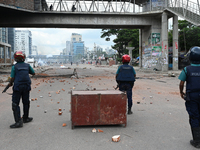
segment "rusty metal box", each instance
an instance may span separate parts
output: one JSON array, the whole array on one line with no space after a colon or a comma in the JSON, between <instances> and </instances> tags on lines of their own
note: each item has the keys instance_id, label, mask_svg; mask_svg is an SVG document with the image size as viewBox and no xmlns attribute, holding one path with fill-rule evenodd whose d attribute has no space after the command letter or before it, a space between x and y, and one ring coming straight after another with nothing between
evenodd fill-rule
<instances>
[{"instance_id":1,"label":"rusty metal box","mask_svg":"<svg viewBox=\"0 0 200 150\"><path fill-rule=\"evenodd\" d=\"M71 96L71 113L72 128L73 130L74 126L95 125L105 125L124 124L126 127L127 119L126 111L127 103L127 99L126 94L120 91L116 91L112 90L113 91L72 91Z\"/></svg>"}]
</instances>

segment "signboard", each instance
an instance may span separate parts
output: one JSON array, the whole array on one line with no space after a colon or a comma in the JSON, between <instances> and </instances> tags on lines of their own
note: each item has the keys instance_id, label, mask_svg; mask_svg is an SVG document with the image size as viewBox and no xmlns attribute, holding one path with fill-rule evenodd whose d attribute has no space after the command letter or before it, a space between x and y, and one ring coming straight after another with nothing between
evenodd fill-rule
<instances>
[{"instance_id":1,"label":"signboard","mask_svg":"<svg viewBox=\"0 0 200 150\"><path fill-rule=\"evenodd\" d=\"M152 45L160 44L160 33L152 33Z\"/></svg>"}]
</instances>

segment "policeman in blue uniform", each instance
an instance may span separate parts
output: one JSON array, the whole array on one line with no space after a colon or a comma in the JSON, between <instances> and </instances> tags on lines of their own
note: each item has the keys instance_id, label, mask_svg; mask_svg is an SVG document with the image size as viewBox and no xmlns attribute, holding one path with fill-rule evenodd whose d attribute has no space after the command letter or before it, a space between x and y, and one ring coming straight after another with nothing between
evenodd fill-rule
<instances>
[{"instance_id":1,"label":"policeman in blue uniform","mask_svg":"<svg viewBox=\"0 0 200 150\"><path fill-rule=\"evenodd\" d=\"M179 85L180 93L181 97L185 100L185 103L186 109L189 115L189 122L191 127L193 139L190 142L191 145L197 148L200 148L200 47L196 46L194 47L192 47L189 52L189 58L191 65L185 67L179 76L180 81L181 80ZM185 80L186 82L186 93L183 92L184 86Z\"/></svg>"},{"instance_id":2,"label":"policeman in blue uniform","mask_svg":"<svg viewBox=\"0 0 200 150\"><path fill-rule=\"evenodd\" d=\"M128 100L128 113L126 114L132 114L131 107L132 109L132 89L134 85L136 74L136 73L133 67L127 64L130 62L130 56L128 55L123 55L122 57L122 61L123 65L119 66L119 67L116 73L116 80L119 86L119 90L122 91L126 91Z\"/></svg>"},{"instance_id":3,"label":"policeman in blue uniform","mask_svg":"<svg viewBox=\"0 0 200 150\"><path fill-rule=\"evenodd\" d=\"M35 73L33 69L29 64L25 63L24 63L26 55L21 51L16 51L14 54L14 58L17 63L13 66L12 65L11 76L11 82L10 80L9 86L13 86L12 104L12 108L15 122L14 124L10 125L10 128L18 128L23 127L23 123L27 123L33 120L33 118L29 117L29 110L30 106L29 95L31 88L31 81L29 76L30 75L28 74L35 75ZM20 104L20 99L22 96L23 110L23 118L21 118L20 111L19 102ZM14 82L14 86L13 84Z\"/></svg>"}]
</instances>

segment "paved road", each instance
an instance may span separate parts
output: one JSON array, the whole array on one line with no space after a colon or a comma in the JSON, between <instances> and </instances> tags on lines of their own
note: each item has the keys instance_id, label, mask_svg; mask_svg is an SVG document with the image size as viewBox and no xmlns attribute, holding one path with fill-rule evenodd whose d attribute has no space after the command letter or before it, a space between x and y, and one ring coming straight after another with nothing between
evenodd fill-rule
<instances>
[{"instance_id":1,"label":"paved road","mask_svg":"<svg viewBox=\"0 0 200 150\"><path fill-rule=\"evenodd\" d=\"M58 77L32 78L32 89L30 98L38 100L31 101L30 117L31 115L34 119L32 123L24 124L24 127L19 129L10 129L8 126L14 122L11 107L11 96L9 95L0 93L1 100L0 101L0 150L12 150L16 149L23 150L56 150L60 149L75 150L132 150L190 150L195 149L189 144L189 140L192 138L188 120L188 116L185 110L184 101L180 99L178 92L178 86L179 82L177 77L167 77L162 74L148 73L136 70L138 78L133 89L133 115L127 115L127 127L119 126L95 126L77 127L73 130L71 129L70 112L70 96L69 91L73 90L98 89L112 89L116 84L114 78L116 70L116 67L96 67L89 65L83 65L75 66L75 65L68 69L55 68L42 72L48 74L64 74L73 72L74 67L76 69L81 78L77 79ZM121 140L117 143L111 142L111 136L121 134ZM104 131L103 133L91 133L92 128L100 129ZM63 110L63 114L59 117L58 112L59 107ZM67 127L62 127L62 123L66 123ZM60 94L55 93L60 89ZM4 87L0 87L0 91L2 91ZM7 92L13 92L10 88Z\"/></svg>"}]
</instances>

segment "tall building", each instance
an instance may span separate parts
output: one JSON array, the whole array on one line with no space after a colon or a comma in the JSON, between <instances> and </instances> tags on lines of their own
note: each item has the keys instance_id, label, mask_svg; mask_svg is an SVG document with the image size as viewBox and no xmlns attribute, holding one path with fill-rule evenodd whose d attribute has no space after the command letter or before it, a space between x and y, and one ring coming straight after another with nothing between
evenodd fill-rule
<instances>
[{"instance_id":1,"label":"tall building","mask_svg":"<svg viewBox=\"0 0 200 150\"><path fill-rule=\"evenodd\" d=\"M82 41L82 35L76 33L72 33L71 38L71 42L74 42L77 41L75 42Z\"/></svg>"},{"instance_id":2,"label":"tall building","mask_svg":"<svg viewBox=\"0 0 200 150\"><path fill-rule=\"evenodd\" d=\"M15 28L8 28L8 42L11 46L11 51L14 52L15 50Z\"/></svg>"},{"instance_id":3,"label":"tall building","mask_svg":"<svg viewBox=\"0 0 200 150\"><path fill-rule=\"evenodd\" d=\"M21 50L22 51L26 54L27 57L32 54L32 36L31 31L27 30L15 30L15 51Z\"/></svg>"},{"instance_id":4,"label":"tall building","mask_svg":"<svg viewBox=\"0 0 200 150\"><path fill-rule=\"evenodd\" d=\"M3 43L8 43L8 28L0 28L0 41L2 44L2 46L4 46ZM4 51L3 47L0 47L0 58L4 58Z\"/></svg>"},{"instance_id":5,"label":"tall building","mask_svg":"<svg viewBox=\"0 0 200 150\"><path fill-rule=\"evenodd\" d=\"M32 51L31 55L38 55L38 53L37 46L33 45L32 47Z\"/></svg>"},{"instance_id":6,"label":"tall building","mask_svg":"<svg viewBox=\"0 0 200 150\"><path fill-rule=\"evenodd\" d=\"M66 41L66 52L65 50L66 55L72 55L70 54L71 50L71 42L70 41Z\"/></svg>"},{"instance_id":7,"label":"tall building","mask_svg":"<svg viewBox=\"0 0 200 150\"><path fill-rule=\"evenodd\" d=\"M83 58L84 54L84 41L82 41L82 35L76 33L72 33L71 40L71 54L74 56L80 55L79 56L81 55Z\"/></svg>"},{"instance_id":8,"label":"tall building","mask_svg":"<svg viewBox=\"0 0 200 150\"><path fill-rule=\"evenodd\" d=\"M73 42L73 54L75 55L79 55L80 54L83 58L84 54L84 42L82 41L78 42Z\"/></svg>"}]
</instances>

